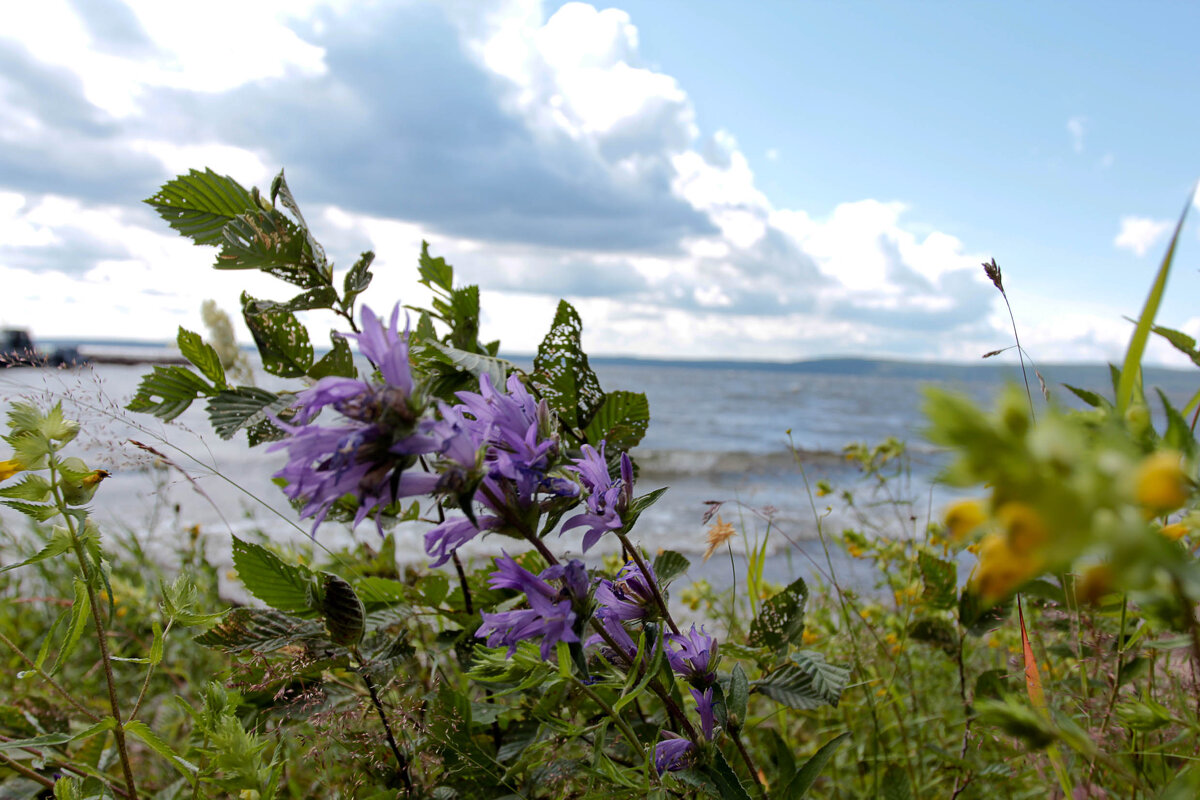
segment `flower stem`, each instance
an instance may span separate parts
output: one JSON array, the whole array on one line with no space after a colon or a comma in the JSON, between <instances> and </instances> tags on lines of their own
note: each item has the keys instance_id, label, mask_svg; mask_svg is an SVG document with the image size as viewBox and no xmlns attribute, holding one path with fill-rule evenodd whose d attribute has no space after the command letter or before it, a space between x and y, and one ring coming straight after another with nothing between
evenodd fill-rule
<instances>
[{"instance_id":1,"label":"flower stem","mask_svg":"<svg viewBox=\"0 0 1200 800\"><path fill-rule=\"evenodd\" d=\"M624 533L618 531L617 536L630 554L641 573L646 578L656 602L659 607L664 619L668 624L674 634L681 635L680 630L671 616L670 612L655 580L649 580L650 574L638 548L634 547L628 540Z\"/></svg>"},{"instance_id":2,"label":"flower stem","mask_svg":"<svg viewBox=\"0 0 1200 800\"><path fill-rule=\"evenodd\" d=\"M409 761L397 744L392 732L386 713L380 700L373 680L370 675L360 651L355 647L351 650L358 664L358 671L368 691L371 700L378 715L386 736L387 741L397 761L399 773L405 787L406 796L411 796L413 789Z\"/></svg>"},{"instance_id":3,"label":"flower stem","mask_svg":"<svg viewBox=\"0 0 1200 800\"><path fill-rule=\"evenodd\" d=\"M767 800L767 795L758 771L739 734L732 734L730 738L732 738L736 747L753 779L759 795L763 800Z\"/></svg>"},{"instance_id":4,"label":"flower stem","mask_svg":"<svg viewBox=\"0 0 1200 800\"><path fill-rule=\"evenodd\" d=\"M572 673L571 677L575 684L579 688L602 709L609 718L615 723L641 760L645 761L645 750L628 724L605 700L588 685Z\"/></svg>"}]
</instances>

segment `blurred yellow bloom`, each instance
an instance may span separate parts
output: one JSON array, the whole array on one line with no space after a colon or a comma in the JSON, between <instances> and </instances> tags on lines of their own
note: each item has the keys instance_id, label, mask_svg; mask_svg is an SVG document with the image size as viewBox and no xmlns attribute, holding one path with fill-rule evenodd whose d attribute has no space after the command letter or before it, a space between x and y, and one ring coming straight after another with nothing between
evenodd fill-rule
<instances>
[{"instance_id":1,"label":"blurred yellow bloom","mask_svg":"<svg viewBox=\"0 0 1200 800\"><path fill-rule=\"evenodd\" d=\"M1081 576L1076 586L1076 596L1079 601L1090 604L1097 604L1103 596L1113 591L1115 574L1109 564L1096 564L1085 570Z\"/></svg>"},{"instance_id":2,"label":"blurred yellow bloom","mask_svg":"<svg viewBox=\"0 0 1200 800\"><path fill-rule=\"evenodd\" d=\"M981 541L978 555L979 563L970 580L971 588L987 602L999 600L1009 594L1020 585L1037 574L1041 566L1041 559L1029 551L1020 552L1010 545L1009 536L993 532Z\"/></svg>"},{"instance_id":3,"label":"blurred yellow bloom","mask_svg":"<svg viewBox=\"0 0 1200 800\"><path fill-rule=\"evenodd\" d=\"M864 552L862 548L857 545L852 545L847 546L847 551L851 557L855 558L859 558L863 557Z\"/></svg>"},{"instance_id":4,"label":"blurred yellow bloom","mask_svg":"<svg viewBox=\"0 0 1200 800\"><path fill-rule=\"evenodd\" d=\"M1180 464L1181 455L1174 451L1163 451L1152 454L1144 459L1139 466L1135 478L1135 495L1138 502L1155 515L1166 513L1179 508L1186 502L1189 492L1188 480Z\"/></svg>"},{"instance_id":5,"label":"blurred yellow bloom","mask_svg":"<svg viewBox=\"0 0 1200 800\"><path fill-rule=\"evenodd\" d=\"M946 511L944 517L944 523L952 541L961 542L986 521L986 515L981 503L976 500L962 500L951 505Z\"/></svg>"},{"instance_id":6,"label":"blurred yellow bloom","mask_svg":"<svg viewBox=\"0 0 1200 800\"><path fill-rule=\"evenodd\" d=\"M706 539L708 545L702 560L706 562L722 545L737 533L731 524L723 522L719 514L715 524L708 529Z\"/></svg>"},{"instance_id":7,"label":"blurred yellow bloom","mask_svg":"<svg viewBox=\"0 0 1200 800\"><path fill-rule=\"evenodd\" d=\"M1009 546L1016 553L1023 555L1035 553L1048 539L1049 534L1043 519L1037 510L1027 504L1018 502L1008 502L999 508L996 516L1006 533Z\"/></svg>"},{"instance_id":8,"label":"blurred yellow bloom","mask_svg":"<svg viewBox=\"0 0 1200 800\"><path fill-rule=\"evenodd\" d=\"M13 475L23 470L23 467L15 460L0 461L0 481L6 480Z\"/></svg>"},{"instance_id":9,"label":"blurred yellow bloom","mask_svg":"<svg viewBox=\"0 0 1200 800\"><path fill-rule=\"evenodd\" d=\"M802 644L807 645L813 644L819 640L819 636L810 630L806 629L802 635Z\"/></svg>"},{"instance_id":10,"label":"blurred yellow bloom","mask_svg":"<svg viewBox=\"0 0 1200 800\"><path fill-rule=\"evenodd\" d=\"M1177 541L1187 534L1189 530L1187 526L1179 522L1163 526L1160 530L1161 534L1172 541Z\"/></svg>"}]
</instances>

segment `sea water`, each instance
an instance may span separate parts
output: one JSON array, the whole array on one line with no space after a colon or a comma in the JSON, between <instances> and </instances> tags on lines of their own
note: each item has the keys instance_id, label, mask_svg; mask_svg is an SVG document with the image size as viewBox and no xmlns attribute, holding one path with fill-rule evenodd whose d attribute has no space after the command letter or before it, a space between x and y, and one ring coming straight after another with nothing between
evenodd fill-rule
<instances>
[{"instance_id":1,"label":"sea water","mask_svg":"<svg viewBox=\"0 0 1200 800\"><path fill-rule=\"evenodd\" d=\"M592 359L603 388L646 392L652 420L635 458L639 468L637 494L669 486L661 500L641 517L633 537L651 552L677 550L693 560L689 576L725 586L732 578L728 552L701 565L706 530L718 514L744 535L730 541L735 560L741 560L748 544L768 536L767 578L778 582L828 573L824 542L850 526L876 535L920 536L945 504L962 493L935 482L945 457L923 439L923 394L930 385L962 392L987 405L1022 376L1019 370L945 365L910 365L868 361L809 362L798 365L658 362ZM200 402L171 423L123 410L149 365L99 365L73 369L20 368L0 371L0 407L22 396L43 404L62 401L67 414L83 423L76 451L91 466L112 472L95 497L92 511L103 526L130 531L166 559L190 527L199 527L218 563L227 561L230 535L335 548L378 541L378 531L369 520L354 530L338 523L323 524L311 541L311 521L301 520L270 477L284 464L284 452L248 447L243 436L224 441L213 433ZM896 478L882 488L841 455L848 443L878 444L891 436L908 443ZM1060 382L1112 394L1107 366L1046 367L1041 371L1057 402L1079 405ZM1161 387L1180 408L1200 384L1197 372L1147 371L1147 381ZM401 561L424 562L423 534L431 526L416 521L394 527ZM848 558L836 546L829 549L835 571L851 583L870 583L869 568ZM468 544L462 554L473 559L521 547L520 542L492 535ZM563 555L579 555L580 537L576 531L550 543ZM0 522L11 528L24 524L16 513L0 508ZM588 553L589 561L615 548L614 542L605 542ZM284 383L260 374L261 386L282 388ZM846 504L841 491L853 493L854 506ZM818 481L836 490L822 495ZM1041 394L1034 375L1032 393Z\"/></svg>"}]
</instances>

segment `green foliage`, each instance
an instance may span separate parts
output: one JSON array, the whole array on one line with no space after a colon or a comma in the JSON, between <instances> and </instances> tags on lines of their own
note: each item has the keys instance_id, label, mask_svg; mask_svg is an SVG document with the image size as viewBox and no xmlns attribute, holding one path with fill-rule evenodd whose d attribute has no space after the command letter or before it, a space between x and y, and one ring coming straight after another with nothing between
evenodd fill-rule
<instances>
[{"instance_id":1,"label":"green foliage","mask_svg":"<svg viewBox=\"0 0 1200 800\"><path fill-rule=\"evenodd\" d=\"M850 676L850 672L847 668L827 663L823 654L815 651L800 651L791 655L788 662L762 679L754 682L752 689L792 708L810 710L825 705L837 707Z\"/></svg>"},{"instance_id":2,"label":"green foliage","mask_svg":"<svg viewBox=\"0 0 1200 800\"><path fill-rule=\"evenodd\" d=\"M750 626L749 645L757 647L765 647L780 653L785 653L790 646L798 643L802 640L804 629L804 613L808 595L807 585L803 579L797 579L782 591L764 602L759 614Z\"/></svg>"},{"instance_id":3,"label":"green foliage","mask_svg":"<svg viewBox=\"0 0 1200 800\"><path fill-rule=\"evenodd\" d=\"M276 555L262 546L242 540L235 536L233 540L233 562L239 578L248 591L261 601L276 610L303 618L316 616L319 612L319 595L313 573L305 567L287 564Z\"/></svg>"},{"instance_id":4,"label":"green foliage","mask_svg":"<svg viewBox=\"0 0 1200 800\"><path fill-rule=\"evenodd\" d=\"M571 432L584 432L605 400L605 395L596 376L589 366L581 345L582 323L575 309L564 300L559 303L550 331L539 346L533 365L532 383Z\"/></svg>"}]
</instances>

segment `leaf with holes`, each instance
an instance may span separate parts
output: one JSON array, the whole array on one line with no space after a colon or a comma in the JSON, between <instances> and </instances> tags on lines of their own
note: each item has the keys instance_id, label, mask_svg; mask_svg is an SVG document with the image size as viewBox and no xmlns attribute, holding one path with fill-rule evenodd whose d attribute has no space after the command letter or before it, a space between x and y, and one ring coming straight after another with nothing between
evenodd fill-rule
<instances>
[{"instance_id":1,"label":"leaf with holes","mask_svg":"<svg viewBox=\"0 0 1200 800\"><path fill-rule=\"evenodd\" d=\"M435 341L429 343L444 359L449 364L459 371L468 373L477 379L486 374L494 387L504 387L509 370L513 368L512 363L507 360L458 349Z\"/></svg>"},{"instance_id":2,"label":"leaf with holes","mask_svg":"<svg viewBox=\"0 0 1200 800\"><path fill-rule=\"evenodd\" d=\"M311 571L301 566L286 564L276 555L262 546L241 540L235 536L233 540L233 562L239 577L247 590L262 602L279 611L301 617L315 617L318 612L314 589L314 577Z\"/></svg>"},{"instance_id":3,"label":"leaf with holes","mask_svg":"<svg viewBox=\"0 0 1200 800\"><path fill-rule=\"evenodd\" d=\"M584 430L584 434L588 443L598 445L601 440L607 441L607 451L611 453L630 450L639 444L646 432L650 419L649 405L645 394L625 391L615 391L606 394L603 402Z\"/></svg>"},{"instance_id":4,"label":"leaf with holes","mask_svg":"<svg viewBox=\"0 0 1200 800\"><path fill-rule=\"evenodd\" d=\"M777 652L785 651L791 645L801 641L804 630L804 615L808 592L806 584L803 579L797 579L783 590L765 601L758 615L751 624L748 642L751 646L769 648Z\"/></svg>"},{"instance_id":5,"label":"leaf with holes","mask_svg":"<svg viewBox=\"0 0 1200 800\"><path fill-rule=\"evenodd\" d=\"M812 710L827 704L837 708L842 693L849 679L850 672L847 668L827 663L823 655L814 651L799 651L791 656L791 661L753 684L753 690L791 707L804 710Z\"/></svg>"},{"instance_id":6,"label":"leaf with holes","mask_svg":"<svg viewBox=\"0 0 1200 800\"><path fill-rule=\"evenodd\" d=\"M311 378L318 379L332 375L342 377L353 378L357 377L357 370L354 364L353 355L345 338L335 333L331 333L331 350L323 356L309 369L308 374Z\"/></svg>"},{"instance_id":7,"label":"leaf with holes","mask_svg":"<svg viewBox=\"0 0 1200 800\"><path fill-rule=\"evenodd\" d=\"M279 310L255 310L258 301L243 292L241 299L244 319L253 336L262 359L264 369L271 374L286 378L297 378L305 375L314 364L314 352L306 329L291 312Z\"/></svg>"},{"instance_id":8,"label":"leaf with holes","mask_svg":"<svg viewBox=\"0 0 1200 800\"><path fill-rule=\"evenodd\" d=\"M184 366L156 366L151 374L144 375L135 395L125 407L127 410L150 413L166 421L174 419L186 410L196 398L215 394L218 390Z\"/></svg>"},{"instance_id":9,"label":"leaf with holes","mask_svg":"<svg viewBox=\"0 0 1200 800\"><path fill-rule=\"evenodd\" d=\"M209 169L202 173L193 169L186 175L180 175L162 186L160 190L144 202L153 207L170 226L199 245L220 245L223 241L222 230L232 219L255 206L253 199L248 191L229 176L221 176Z\"/></svg>"},{"instance_id":10,"label":"leaf with holes","mask_svg":"<svg viewBox=\"0 0 1200 800\"><path fill-rule=\"evenodd\" d=\"M605 396L581 346L582 323L576 310L563 299L559 305L550 331L540 345L533 365L532 382L550 406L568 426L577 431L584 431L604 401Z\"/></svg>"},{"instance_id":11,"label":"leaf with holes","mask_svg":"<svg viewBox=\"0 0 1200 800\"><path fill-rule=\"evenodd\" d=\"M346 274L343 280L343 300L344 308L348 311L353 307L354 301L361 293L367 289L373 278L370 268L376 255L371 251L364 251L359 258Z\"/></svg>"},{"instance_id":12,"label":"leaf with holes","mask_svg":"<svg viewBox=\"0 0 1200 800\"><path fill-rule=\"evenodd\" d=\"M304 231L279 211L273 209L269 211L259 210L249 211L230 221L223 231L224 245L217 257L215 268L233 270L255 269L305 289L310 289L329 285L329 279L315 259Z\"/></svg>"},{"instance_id":13,"label":"leaf with holes","mask_svg":"<svg viewBox=\"0 0 1200 800\"><path fill-rule=\"evenodd\" d=\"M285 179L284 170L279 173L273 181L271 188L271 202L275 203L278 199L299 224L305 235L309 251L312 255L315 266L327 277L331 272L324 249L314 238Z\"/></svg>"}]
</instances>

